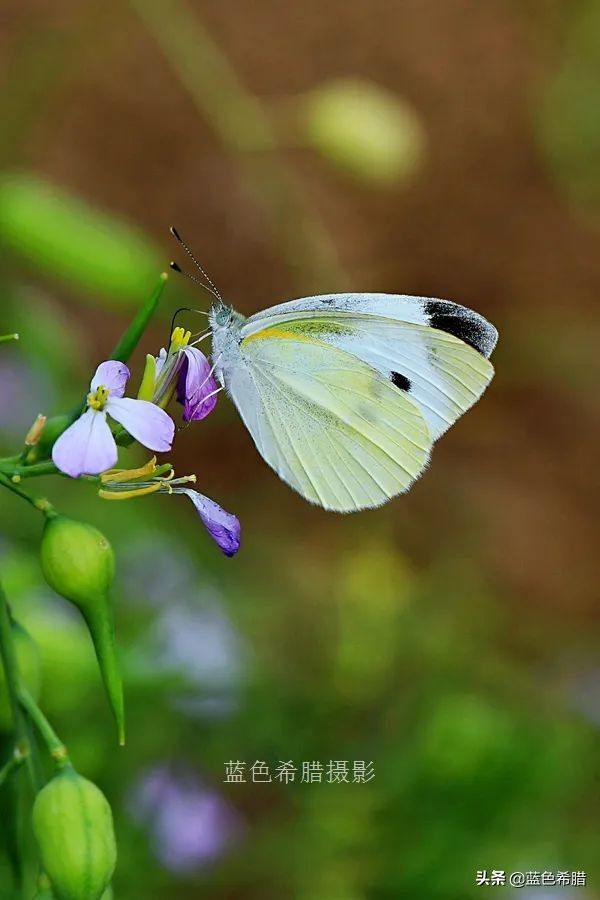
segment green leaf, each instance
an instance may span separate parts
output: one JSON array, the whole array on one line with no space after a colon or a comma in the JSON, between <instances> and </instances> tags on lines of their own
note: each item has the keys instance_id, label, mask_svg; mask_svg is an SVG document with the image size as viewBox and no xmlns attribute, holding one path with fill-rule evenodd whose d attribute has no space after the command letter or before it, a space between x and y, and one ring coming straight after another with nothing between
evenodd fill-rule
<instances>
[{"instance_id":1,"label":"green leaf","mask_svg":"<svg viewBox=\"0 0 600 900\"><path fill-rule=\"evenodd\" d=\"M135 317L118 342L111 355L111 359L127 362L145 331L156 309L168 278L167 273L162 273L154 290L150 296L141 307Z\"/></svg>"},{"instance_id":2,"label":"green leaf","mask_svg":"<svg viewBox=\"0 0 600 900\"><path fill-rule=\"evenodd\" d=\"M143 235L117 217L97 210L83 200L32 174L26 173L7 173L0 177L0 243L39 270L83 292L91 292L95 301L99 295L114 306L129 306L148 290L148 286L162 266L161 255Z\"/></svg>"}]
</instances>

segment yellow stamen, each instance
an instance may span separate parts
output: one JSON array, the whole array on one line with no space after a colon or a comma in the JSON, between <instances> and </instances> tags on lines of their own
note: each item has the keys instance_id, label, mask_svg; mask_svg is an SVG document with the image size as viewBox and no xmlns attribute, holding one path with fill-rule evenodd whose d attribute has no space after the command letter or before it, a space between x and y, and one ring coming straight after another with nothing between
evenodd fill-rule
<instances>
[{"instance_id":1,"label":"yellow stamen","mask_svg":"<svg viewBox=\"0 0 600 900\"><path fill-rule=\"evenodd\" d=\"M125 491L116 491L105 490L101 488L98 492L99 497L108 500L125 500L150 494L156 492L161 489L162 486L160 482L156 482L146 486Z\"/></svg>"},{"instance_id":2,"label":"yellow stamen","mask_svg":"<svg viewBox=\"0 0 600 900\"><path fill-rule=\"evenodd\" d=\"M153 456L144 466L134 469L117 469L109 470L101 475L101 483L120 482L125 482L133 480L140 477L151 476L156 468L156 456Z\"/></svg>"},{"instance_id":3,"label":"yellow stamen","mask_svg":"<svg viewBox=\"0 0 600 900\"><path fill-rule=\"evenodd\" d=\"M88 407L97 411L103 410L109 397L110 392L104 385L100 385L94 392L90 392L87 397L87 403Z\"/></svg>"},{"instance_id":4,"label":"yellow stamen","mask_svg":"<svg viewBox=\"0 0 600 900\"><path fill-rule=\"evenodd\" d=\"M187 346L191 337L191 331L187 331L178 326L173 330L169 352L174 353Z\"/></svg>"}]
</instances>

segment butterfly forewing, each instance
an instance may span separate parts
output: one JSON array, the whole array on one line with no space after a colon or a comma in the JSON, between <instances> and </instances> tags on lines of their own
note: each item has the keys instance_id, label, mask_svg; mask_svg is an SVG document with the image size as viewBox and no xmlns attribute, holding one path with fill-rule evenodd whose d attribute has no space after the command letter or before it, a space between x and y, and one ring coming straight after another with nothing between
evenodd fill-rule
<instances>
[{"instance_id":1,"label":"butterfly forewing","mask_svg":"<svg viewBox=\"0 0 600 900\"><path fill-rule=\"evenodd\" d=\"M468 309L449 302L397 295L360 295L352 294L307 298L278 306L250 318L241 331L248 341L267 326L291 333L305 333L322 342L350 353L377 370L407 392L419 406L428 424L433 441L438 439L459 417L477 401L493 377L494 370L487 358L497 339L496 330L482 317Z\"/></svg>"}]
</instances>

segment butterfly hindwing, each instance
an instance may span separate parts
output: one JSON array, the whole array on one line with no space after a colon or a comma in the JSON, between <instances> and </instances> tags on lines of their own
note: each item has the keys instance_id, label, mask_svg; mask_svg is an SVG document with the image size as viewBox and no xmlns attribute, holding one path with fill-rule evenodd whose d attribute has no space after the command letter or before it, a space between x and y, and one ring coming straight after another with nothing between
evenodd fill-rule
<instances>
[{"instance_id":1,"label":"butterfly hindwing","mask_svg":"<svg viewBox=\"0 0 600 900\"><path fill-rule=\"evenodd\" d=\"M241 343L240 351L259 401L261 417L247 424L262 455L284 480L308 499L328 509L347 511L376 506L407 489L420 474L427 463L431 441L428 427L417 405L388 379L351 354L316 340L310 334L302 335L276 328L266 328ZM230 391L237 405L242 407L241 399L235 390Z\"/></svg>"},{"instance_id":2,"label":"butterfly hindwing","mask_svg":"<svg viewBox=\"0 0 600 900\"><path fill-rule=\"evenodd\" d=\"M331 510L350 511L379 505L410 487L426 466L432 443L480 397L494 375L489 358L497 339L496 329L477 313L448 301L388 294L334 294L304 298L281 304L245 319L226 306L212 308L209 318L212 327L215 374L232 398L263 457L281 478L308 500Z\"/></svg>"}]
</instances>

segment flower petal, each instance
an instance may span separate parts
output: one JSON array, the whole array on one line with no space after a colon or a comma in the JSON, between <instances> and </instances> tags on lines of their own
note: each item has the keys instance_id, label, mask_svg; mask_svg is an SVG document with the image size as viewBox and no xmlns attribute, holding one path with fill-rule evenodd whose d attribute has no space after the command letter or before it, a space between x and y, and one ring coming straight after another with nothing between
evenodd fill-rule
<instances>
[{"instance_id":1,"label":"flower petal","mask_svg":"<svg viewBox=\"0 0 600 900\"><path fill-rule=\"evenodd\" d=\"M161 348L158 357L156 357L156 365L155 374L157 378L160 374L165 364L167 357L167 352L165 348Z\"/></svg>"},{"instance_id":2,"label":"flower petal","mask_svg":"<svg viewBox=\"0 0 600 900\"><path fill-rule=\"evenodd\" d=\"M236 516L223 510L216 502L194 490L183 488L175 488L173 492L187 495L194 505L204 525L211 536L225 555L231 557L240 549L240 534L241 530L240 523Z\"/></svg>"},{"instance_id":3,"label":"flower petal","mask_svg":"<svg viewBox=\"0 0 600 900\"><path fill-rule=\"evenodd\" d=\"M213 411L217 402L217 384L211 372L211 366L205 355L198 348L186 346L182 350L185 361L180 373L178 382L177 399L184 407L183 417L185 421L197 421L203 419Z\"/></svg>"},{"instance_id":4,"label":"flower petal","mask_svg":"<svg viewBox=\"0 0 600 900\"><path fill-rule=\"evenodd\" d=\"M99 474L114 466L118 457L118 453L115 441L106 420L104 411L89 409L60 436L53 446L52 458L58 469L74 478L83 474L94 475Z\"/></svg>"},{"instance_id":5,"label":"flower petal","mask_svg":"<svg viewBox=\"0 0 600 900\"><path fill-rule=\"evenodd\" d=\"M90 390L95 391L98 387L102 385L107 388L112 396L117 397L123 397L126 385L130 377L130 372L128 368L124 363L114 360L110 360L104 362L99 365L93 378L90 385Z\"/></svg>"},{"instance_id":6,"label":"flower petal","mask_svg":"<svg viewBox=\"0 0 600 900\"><path fill-rule=\"evenodd\" d=\"M175 428L173 421L166 412L151 402L129 398L114 398L111 394L106 405L106 411L128 431L136 440L149 449L160 452L170 451L174 436Z\"/></svg>"}]
</instances>

